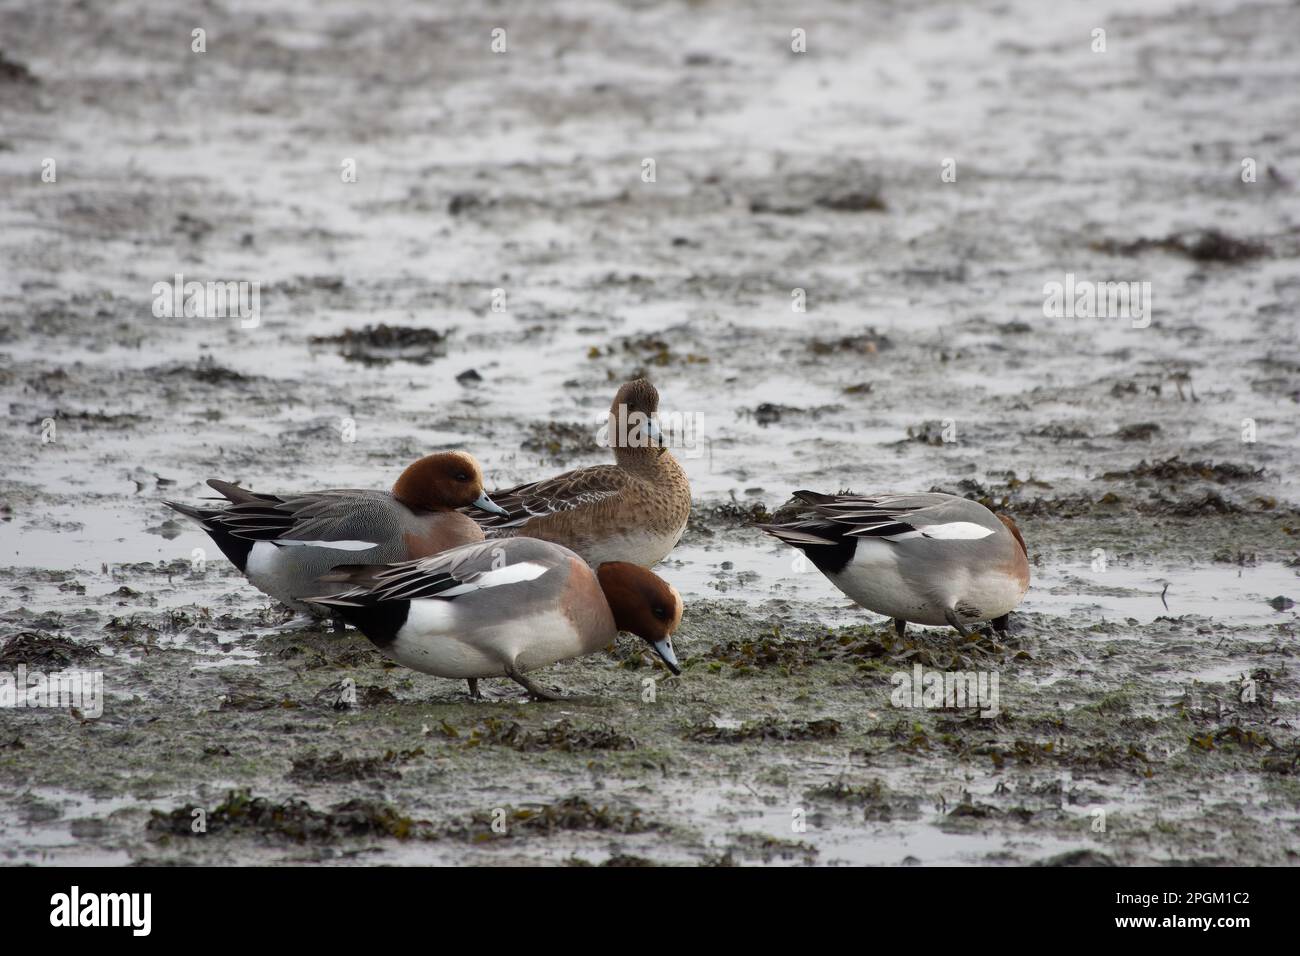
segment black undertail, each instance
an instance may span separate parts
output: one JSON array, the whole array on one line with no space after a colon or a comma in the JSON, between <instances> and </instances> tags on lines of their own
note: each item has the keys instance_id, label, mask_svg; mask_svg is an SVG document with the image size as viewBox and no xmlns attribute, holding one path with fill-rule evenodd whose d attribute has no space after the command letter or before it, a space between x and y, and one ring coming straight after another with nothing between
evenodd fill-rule
<instances>
[{"instance_id":1,"label":"black undertail","mask_svg":"<svg viewBox=\"0 0 1300 956\"><path fill-rule=\"evenodd\" d=\"M795 543L794 547L799 547L823 574L839 573L853 560L857 545L856 538L841 536L831 544L817 545Z\"/></svg>"},{"instance_id":2,"label":"black undertail","mask_svg":"<svg viewBox=\"0 0 1300 956\"><path fill-rule=\"evenodd\" d=\"M257 542L235 536L218 529L211 529L207 532L230 562L235 565L241 573L245 572L251 550Z\"/></svg>"},{"instance_id":3,"label":"black undertail","mask_svg":"<svg viewBox=\"0 0 1300 956\"><path fill-rule=\"evenodd\" d=\"M236 566L241 573L245 572L251 550L256 541L235 536L224 529L219 522L222 512L216 510L196 508L167 500L166 504L179 512L200 522L204 530L219 548L229 561Z\"/></svg>"},{"instance_id":4,"label":"black undertail","mask_svg":"<svg viewBox=\"0 0 1300 956\"><path fill-rule=\"evenodd\" d=\"M330 608L359 630L378 647L383 648L392 643L408 618L410 606L410 601L381 601L363 606L338 605L329 605Z\"/></svg>"}]
</instances>

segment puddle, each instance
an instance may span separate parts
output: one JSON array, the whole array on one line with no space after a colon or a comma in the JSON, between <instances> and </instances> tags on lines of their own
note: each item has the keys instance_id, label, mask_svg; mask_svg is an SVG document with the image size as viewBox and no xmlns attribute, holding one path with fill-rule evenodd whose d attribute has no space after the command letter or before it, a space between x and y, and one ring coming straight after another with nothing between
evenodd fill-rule
<instances>
[{"instance_id":1,"label":"puddle","mask_svg":"<svg viewBox=\"0 0 1300 956\"><path fill-rule=\"evenodd\" d=\"M116 829L111 816L118 811L138 812L141 802L129 798L97 799L73 791L42 788L33 788L9 796L10 812L0 813L0 856L10 865L103 866L130 865L132 856L125 848L104 846L104 836ZM22 808L15 813L11 807L16 802L21 802Z\"/></svg>"}]
</instances>

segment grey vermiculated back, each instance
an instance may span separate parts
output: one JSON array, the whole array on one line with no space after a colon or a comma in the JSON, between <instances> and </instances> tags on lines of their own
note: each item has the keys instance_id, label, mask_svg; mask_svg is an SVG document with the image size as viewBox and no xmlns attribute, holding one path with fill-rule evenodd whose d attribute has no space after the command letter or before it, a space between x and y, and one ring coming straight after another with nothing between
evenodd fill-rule
<instances>
[{"instance_id":1,"label":"grey vermiculated back","mask_svg":"<svg viewBox=\"0 0 1300 956\"><path fill-rule=\"evenodd\" d=\"M462 546L417 562L422 572L430 573L449 573L460 580L504 566L529 561L555 567L577 556L567 548L544 540L525 537L512 537L501 539L492 539L479 543Z\"/></svg>"},{"instance_id":2,"label":"grey vermiculated back","mask_svg":"<svg viewBox=\"0 0 1300 956\"><path fill-rule=\"evenodd\" d=\"M298 597L316 596L328 593L334 585L318 581L319 577L339 564L384 564L408 558L406 535L418 535L427 529L418 516L386 492L340 489L284 497L275 509L285 514L285 527L273 534L272 540L324 541L375 541L377 546L362 550L346 550L307 546L286 546L292 550L292 564L283 567L275 574L275 585L283 591ZM314 613L321 613L319 608L307 606Z\"/></svg>"}]
</instances>

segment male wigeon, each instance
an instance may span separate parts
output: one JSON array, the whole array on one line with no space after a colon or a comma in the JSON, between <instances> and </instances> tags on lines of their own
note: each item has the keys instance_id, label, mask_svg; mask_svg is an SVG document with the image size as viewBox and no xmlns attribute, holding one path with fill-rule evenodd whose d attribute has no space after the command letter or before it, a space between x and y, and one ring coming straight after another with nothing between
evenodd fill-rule
<instances>
[{"instance_id":1,"label":"male wigeon","mask_svg":"<svg viewBox=\"0 0 1300 956\"><path fill-rule=\"evenodd\" d=\"M388 657L407 667L437 676L468 680L471 697L478 697L478 678L508 676L537 699L558 699L525 676L529 671L596 651L610 644L621 629L643 638L675 675L681 672L670 640L682 617L683 603L677 590L649 570L627 562L606 562L593 571L575 552L549 541L520 537L463 546L431 558L381 566L348 566L334 569L325 579L353 587L308 600L335 610L365 634Z\"/></svg>"},{"instance_id":2,"label":"male wigeon","mask_svg":"<svg viewBox=\"0 0 1300 956\"><path fill-rule=\"evenodd\" d=\"M477 461L468 453L458 451L427 455L405 468L390 492L362 490L330 490L288 495L255 493L214 478L206 482L232 503L227 508L198 507L167 501L168 506L198 521L230 561L259 589L296 609L321 614L321 608L304 604L301 598L322 593L318 577L342 563L381 563L425 557L462 545L484 540L478 525L455 509L471 504L488 511L499 510L484 493L482 472Z\"/></svg>"},{"instance_id":3,"label":"male wigeon","mask_svg":"<svg viewBox=\"0 0 1300 956\"><path fill-rule=\"evenodd\" d=\"M504 516L470 512L490 539L523 536L552 541L574 550L593 567L609 561L623 561L649 568L664 558L677 543L685 529L691 505L690 488L685 472L665 446L655 418L659 403L658 390L643 378L622 385L609 411L609 434L616 463L574 470L546 480L494 491L491 499L505 510Z\"/></svg>"},{"instance_id":4,"label":"male wigeon","mask_svg":"<svg viewBox=\"0 0 1300 956\"><path fill-rule=\"evenodd\" d=\"M810 507L786 523L759 525L762 530L799 549L838 588L862 607L893 618L898 635L904 634L907 622L935 626L950 625L964 636L971 634L966 624L990 621L1000 633L1007 630L1010 611L1019 604L1029 585L1029 566L1024 541L1013 520L968 499L939 493L879 496L833 495L798 490L793 496Z\"/></svg>"}]
</instances>

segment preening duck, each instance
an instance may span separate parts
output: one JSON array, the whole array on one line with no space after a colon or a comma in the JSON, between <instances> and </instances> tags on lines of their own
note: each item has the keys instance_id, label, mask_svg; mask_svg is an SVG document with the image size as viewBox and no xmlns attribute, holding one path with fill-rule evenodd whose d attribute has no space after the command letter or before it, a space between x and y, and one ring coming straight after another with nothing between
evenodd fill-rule
<instances>
[{"instance_id":1,"label":"preening duck","mask_svg":"<svg viewBox=\"0 0 1300 956\"><path fill-rule=\"evenodd\" d=\"M427 455L405 468L390 492L347 489L283 495L255 493L215 478L206 482L232 503L226 507L192 506L169 501L165 504L197 521L232 563L260 590L296 609L321 614L321 608L303 603L303 598L321 593L318 577L340 564L393 562L429 556L460 545L484 540L477 523L455 510L471 504L486 511L502 511L485 495L480 464L468 453L457 451Z\"/></svg>"},{"instance_id":2,"label":"preening duck","mask_svg":"<svg viewBox=\"0 0 1300 956\"><path fill-rule=\"evenodd\" d=\"M908 622L933 626L950 625L968 637L969 625L990 620L998 631L1006 631L1009 613L1021 602L1030 582L1026 545L1013 520L968 499L939 493L873 496L831 495L798 490L793 496L807 507L789 522L760 525L760 529L799 549L839 589L862 607L892 617L901 636Z\"/></svg>"}]
</instances>

